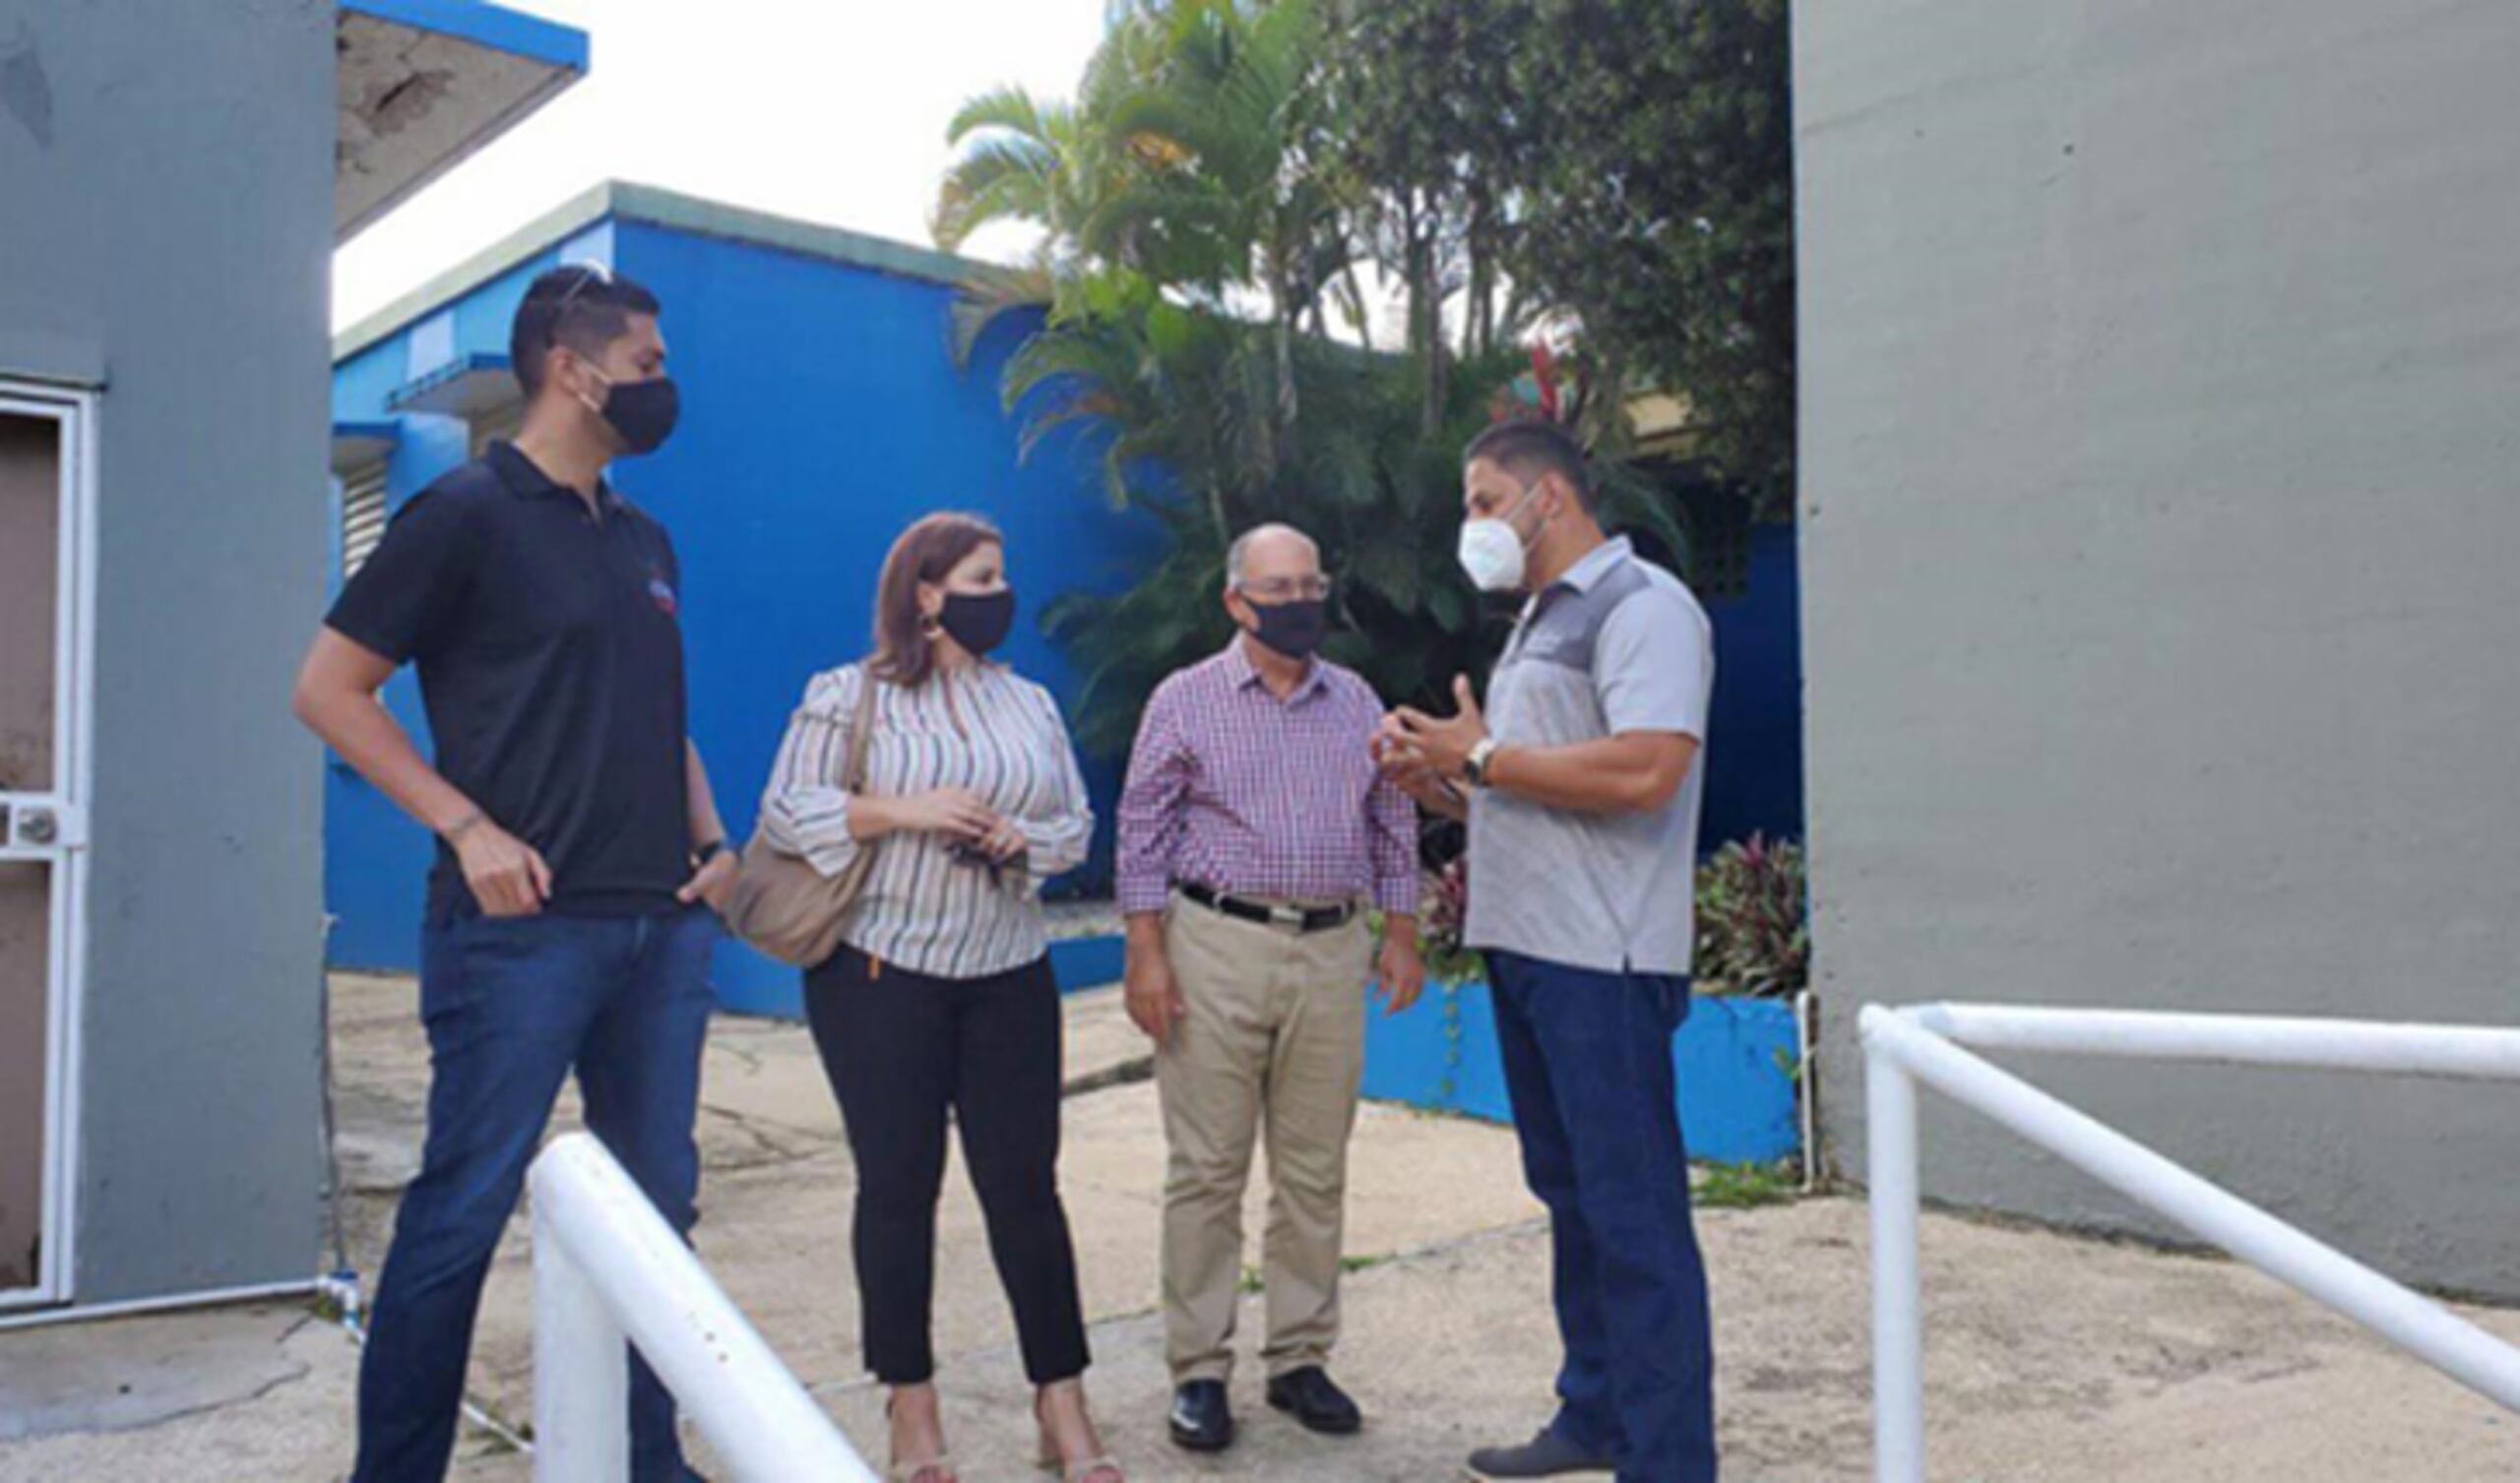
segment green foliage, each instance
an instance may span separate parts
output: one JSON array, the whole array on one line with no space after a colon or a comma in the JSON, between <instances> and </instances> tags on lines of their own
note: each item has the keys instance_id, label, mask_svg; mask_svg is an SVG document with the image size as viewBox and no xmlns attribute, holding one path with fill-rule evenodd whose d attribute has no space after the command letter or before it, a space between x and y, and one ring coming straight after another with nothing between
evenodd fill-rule
<instances>
[{"instance_id":1,"label":"green foliage","mask_svg":"<svg viewBox=\"0 0 2520 1483\"><path fill-rule=\"evenodd\" d=\"M1725 845L1697 871L1695 975L1699 992L1791 998L1808 985L1809 948L1804 858L1798 845L1756 835ZM1469 885L1467 857L1455 855L1431 876L1420 923L1422 949L1432 980L1456 985L1480 979L1484 963L1462 942ZM1781 1063L1781 1069L1791 1081L1799 1068Z\"/></svg>"},{"instance_id":2,"label":"green foliage","mask_svg":"<svg viewBox=\"0 0 2520 1483\"><path fill-rule=\"evenodd\" d=\"M1506 342L1538 314L1572 323L1578 342L1599 359L1609 396L1592 409L1594 430L1615 442L1622 392L1651 384L1681 397L1696 416L1695 452L1771 519L1791 516L1793 483L1795 305L1789 29L1787 0L1349 0L1329 72L1350 132L1350 167L1367 183L1377 261L1411 289L1411 349L1442 358L1437 306L1454 301L1466 353Z\"/></svg>"},{"instance_id":3,"label":"green foliage","mask_svg":"<svg viewBox=\"0 0 2520 1483\"><path fill-rule=\"evenodd\" d=\"M1699 871L1697 881L1695 964L1698 984L1704 992L1791 998L1808 985L1809 946L1804 856L1793 841L1771 841L1756 834L1748 839L1727 843Z\"/></svg>"},{"instance_id":4,"label":"green foliage","mask_svg":"<svg viewBox=\"0 0 2520 1483\"><path fill-rule=\"evenodd\" d=\"M1513 176L1523 205L1507 270L1531 291L1577 317L1585 343L1630 378L1660 385L1688 401L1703 431L1700 451L1718 471L1752 494L1763 516L1782 519L1792 512L1795 410L1795 302L1789 26L1787 0L1525 0L1529 42L1514 51L1510 98L1525 126L1515 144Z\"/></svg>"},{"instance_id":5,"label":"green foliage","mask_svg":"<svg viewBox=\"0 0 2520 1483\"><path fill-rule=\"evenodd\" d=\"M1316 535L1338 584L1330 656L1362 672L1386 698L1449 710L1451 677L1484 670L1507 612L1475 594L1455 565L1462 443L1493 417L1498 389L1528 368L1518 341L1544 313L1581 330L1568 363L1584 395L1570 417L1595 433L1612 517L1670 551L1686 549L1672 499L1621 460L1624 391L1649 374L1728 418L1731 393L1684 379L1711 368L1749 376L1748 329L1718 331L1771 265L1742 257L1742 242L1784 242L1719 195L1790 205L1790 177L1750 185L1772 161L1731 157L1768 116L1763 25L1782 31L1782 4L1735 0L1678 11L1663 0L1116 0L1105 38L1069 104L1003 90L973 99L952 126L960 156L940 189L934 230L949 248L993 221L1029 221L1044 234L1031 265L983 277L956 313L961 349L1010 309L1040 308L1047 318L1006 366L1001 390L1031 455L1055 433L1084 431L1111 501L1152 511L1168 538L1166 556L1134 591L1059 602L1044 621L1085 672L1080 742L1103 756L1124 749L1153 683L1231 637L1221 603L1225 549L1234 533L1262 521L1288 521ZM1360 351L1330 335L1332 314L1364 330L1363 264L1406 286L1411 330L1399 355ZM1755 474L1744 434L1711 428L1707 447ZM1599 231L1599 264L1569 247Z\"/></svg>"},{"instance_id":6,"label":"green foliage","mask_svg":"<svg viewBox=\"0 0 2520 1483\"><path fill-rule=\"evenodd\" d=\"M1529 29L1521 0L1351 0L1341 9L1337 49L1326 69L1344 130L1342 162L1359 187L1353 218L1380 268L1407 294L1405 348L1418 360L1427 406L1439 404L1452 378L1443 308L1458 297L1461 356L1475 357L1521 340L1540 304L1528 293L1510 300L1504 259L1513 235L1514 156L1521 127L1511 63Z\"/></svg>"},{"instance_id":7,"label":"green foliage","mask_svg":"<svg viewBox=\"0 0 2520 1483\"><path fill-rule=\"evenodd\" d=\"M1710 1164L1702 1166L1700 1178L1691 1194L1697 1207L1746 1209L1792 1203L1800 1192L1797 1180L1790 1165L1744 1164Z\"/></svg>"},{"instance_id":8,"label":"green foliage","mask_svg":"<svg viewBox=\"0 0 2520 1483\"><path fill-rule=\"evenodd\" d=\"M1169 549L1157 567L1129 591L1112 597L1072 594L1052 603L1042 618L1047 635L1084 660L1083 688L1073 711L1078 746L1091 756L1107 757L1126 755L1145 700L1164 677L1178 667L1184 655L1216 651L1232 636L1232 624L1215 595L1224 587L1225 547L1205 521L1177 503L1160 502L1150 506L1170 531Z\"/></svg>"},{"instance_id":9,"label":"green foliage","mask_svg":"<svg viewBox=\"0 0 2520 1483\"><path fill-rule=\"evenodd\" d=\"M1462 991L1468 981L1464 979L1446 979L1437 985L1441 1001L1442 1028L1446 1047L1444 1069L1437 1094L1440 1101L1449 1103L1457 1096L1467 1031L1461 1001Z\"/></svg>"}]
</instances>

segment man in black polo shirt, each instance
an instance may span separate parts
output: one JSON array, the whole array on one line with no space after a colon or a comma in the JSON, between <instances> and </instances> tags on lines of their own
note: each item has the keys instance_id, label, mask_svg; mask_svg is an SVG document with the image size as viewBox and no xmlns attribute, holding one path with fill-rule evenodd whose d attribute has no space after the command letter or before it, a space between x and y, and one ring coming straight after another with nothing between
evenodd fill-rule
<instances>
[{"instance_id":1,"label":"man in black polo shirt","mask_svg":"<svg viewBox=\"0 0 2520 1483\"><path fill-rule=\"evenodd\" d=\"M590 1125L677 1230L690 1228L699 1168L693 1132L718 905L734 874L704 769L687 736L678 566L664 529L603 481L612 459L654 451L671 431L678 408L651 293L595 269L570 267L537 278L515 317L512 360L530 405L520 435L442 478L401 509L377 551L346 587L305 662L296 693L297 714L364 776L439 836L423 938L421 1007L434 1066L422 1171L406 1193L374 1304L360 1381L357 1483L441 1479L451 1454L479 1290L563 1080L576 1070ZM687 1479L669 1395L634 1358L631 1426L634 1476L643 1483ZM436 754L432 768L377 698L402 663L415 663Z\"/></svg>"}]
</instances>

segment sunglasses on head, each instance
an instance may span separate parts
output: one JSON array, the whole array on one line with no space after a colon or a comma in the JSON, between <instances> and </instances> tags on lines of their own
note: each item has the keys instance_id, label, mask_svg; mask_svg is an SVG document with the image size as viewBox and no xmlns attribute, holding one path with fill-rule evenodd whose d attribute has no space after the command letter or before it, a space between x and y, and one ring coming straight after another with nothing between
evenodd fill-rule
<instances>
[{"instance_id":1,"label":"sunglasses on head","mask_svg":"<svg viewBox=\"0 0 2520 1483\"><path fill-rule=\"evenodd\" d=\"M564 309L592 284L599 283L609 286L612 281L611 274L602 264L591 262L568 265L578 270L578 277L561 295L554 309Z\"/></svg>"},{"instance_id":2,"label":"sunglasses on head","mask_svg":"<svg viewBox=\"0 0 2520 1483\"><path fill-rule=\"evenodd\" d=\"M552 305L550 322L553 344L557 344L556 333L570 305L593 284L602 284L608 287L612 281L611 274L602 264L592 262L563 265L577 270L577 276Z\"/></svg>"}]
</instances>

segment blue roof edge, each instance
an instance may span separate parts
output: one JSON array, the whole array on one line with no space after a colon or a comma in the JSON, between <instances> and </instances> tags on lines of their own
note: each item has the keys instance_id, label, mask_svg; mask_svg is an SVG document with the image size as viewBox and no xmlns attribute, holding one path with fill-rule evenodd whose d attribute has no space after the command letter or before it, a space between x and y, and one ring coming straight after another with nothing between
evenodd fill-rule
<instances>
[{"instance_id":1,"label":"blue roof edge","mask_svg":"<svg viewBox=\"0 0 2520 1483\"><path fill-rule=\"evenodd\" d=\"M391 23L444 34L550 66L584 74L590 66L590 41L588 32L482 0L338 0L339 8Z\"/></svg>"},{"instance_id":2,"label":"blue roof edge","mask_svg":"<svg viewBox=\"0 0 2520 1483\"><path fill-rule=\"evenodd\" d=\"M496 278L602 221L636 223L795 253L859 269L960 287L1004 268L943 252L621 180L608 180L593 186L335 335L332 349L336 367Z\"/></svg>"},{"instance_id":3,"label":"blue roof edge","mask_svg":"<svg viewBox=\"0 0 2520 1483\"><path fill-rule=\"evenodd\" d=\"M416 399L440 387L469 375L509 372L512 368L510 355L503 351L472 351L459 354L453 359L403 384L387 395L385 403L390 412L402 413Z\"/></svg>"}]
</instances>

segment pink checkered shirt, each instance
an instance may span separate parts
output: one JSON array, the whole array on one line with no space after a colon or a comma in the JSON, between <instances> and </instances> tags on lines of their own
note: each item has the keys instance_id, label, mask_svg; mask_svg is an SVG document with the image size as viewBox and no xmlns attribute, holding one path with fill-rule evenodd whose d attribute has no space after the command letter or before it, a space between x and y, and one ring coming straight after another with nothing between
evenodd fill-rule
<instances>
[{"instance_id":1,"label":"pink checkered shirt","mask_svg":"<svg viewBox=\"0 0 2520 1483\"><path fill-rule=\"evenodd\" d=\"M1193 885L1266 901L1330 902L1367 897L1388 914L1416 914L1419 900L1417 806L1379 774L1369 742L1385 711L1371 688L1355 673L1319 659L1297 692L1284 702L1270 692L1237 640L1218 656L1175 674L1159 687L1146 709L1118 811L1117 895L1123 913L1160 912L1174 886Z\"/></svg>"}]
</instances>

